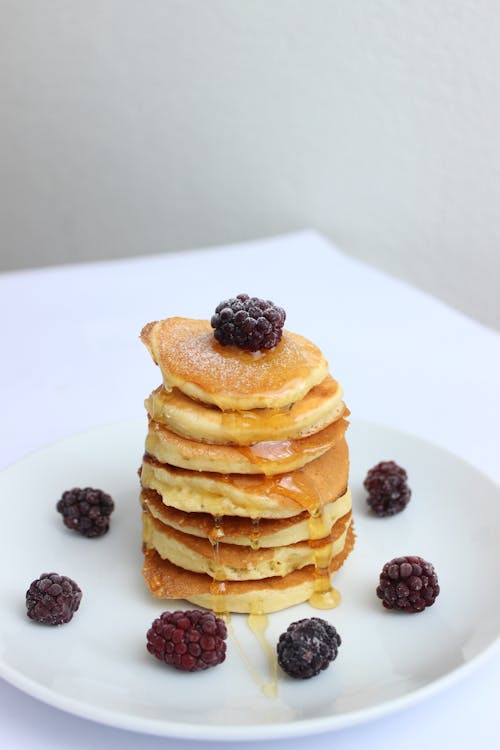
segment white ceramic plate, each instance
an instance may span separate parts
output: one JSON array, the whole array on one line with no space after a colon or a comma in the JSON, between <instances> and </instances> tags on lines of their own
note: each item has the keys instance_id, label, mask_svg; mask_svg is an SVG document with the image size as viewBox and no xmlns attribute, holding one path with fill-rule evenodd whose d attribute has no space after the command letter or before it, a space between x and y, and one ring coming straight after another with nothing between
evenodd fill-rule
<instances>
[{"instance_id":1,"label":"white ceramic plate","mask_svg":"<svg viewBox=\"0 0 500 750\"><path fill-rule=\"evenodd\" d=\"M226 662L213 669L191 675L168 669L145 651L145 634L151 622L163 609L187 606L181 602L160 603L149 597L141 578L140 518L137 475L146 427L142 419L96 429L51 446L10 467L0 475L2 541L0 652L0 674L8 681L36 698L75 714L115 726L159 735L198 739L257 739L304 735L339 728L380 716L424 698L463 675L496 645L500 630L500 600L491 594L489 581L499 576L498 536L500 527L499 489L480 473L456 457L417 438L374 425L354 422L349 432L352 460L352 491L358 538L356 548L335 581L344 598L339 609L321 613L304 604L270 616L266 637L272 645L291 621L308 616L324 616L335 625L344 640L337 659L327 670L309 681L295 681L280 675L277 697L268 699L257 682L269 680L268 660L243 615L232 615L231 628L258 676L250 674L231 637ZM381 566L393 556L414 553L434 562L443 591L433 607L416 616L385 611L374 594ZM30 581L51 570L73 577L83 589L82 605L70 624L55 628L35 624L26 618L24 596ZM117 502L110 533L96 541L82 538L64 528L54 504L66 488L89 485L107 490ZM414 496L404 512L392 518L376 519L366 512L362 481L368 468L383 459L394 459L407 469Z\"/></svg>"}]
</instances>

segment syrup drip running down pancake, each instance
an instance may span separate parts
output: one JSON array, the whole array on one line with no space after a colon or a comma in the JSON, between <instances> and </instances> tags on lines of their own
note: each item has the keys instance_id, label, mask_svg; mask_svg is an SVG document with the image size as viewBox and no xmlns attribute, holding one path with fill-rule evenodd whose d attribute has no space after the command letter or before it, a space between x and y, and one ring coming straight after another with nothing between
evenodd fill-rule
<instances>
[{"instance_id":1,"label":"syrup drip running down pancake","mask_svg":"<svg viewBox=\"0 0 500 750\"><path fill-rule=\"evenodd\" d=\"M171 318L146 325L140 336L162 373L163 383L144 401L149 417L141 475L143 516L144 576L152 595L162 598L183 598L218 612L268 613L307 600L315 607L326 608L338 605L340 597L331 584L331 576L342 564L354 545L350 493L348 489L349 456L345 435L348 423L342 388L328 372L328 363L316 345L299 335L284 330L281 340L273 349L251 352L216 342L209 321Z\"/></svg>"},{"instance_id":2,"label":"syrup drip running down pancake","mask_svg":"<svg viewBox=\"0 0 500 750\"><path fill-rule=\"evenodd\" d=\"M206 574L219 581L232 581L255 580L277 576L283 576L308 565L314 565L321 556L327 565L332 555L340 554L344 546L346 533L351 521L350 512L335 522L328 535L321 539L300 541L294 543L272 547L260 547L235 545L209 538L205 539L172 528L152 516L149 512L145 512L143 519L143 540L147 548L155 549L163 559L174 559L183 569ZM218 545L214 556L214 544Z\"/></svg>"},{"instance_id":3,"label":"syrup drip running down pancake","mask_svg":"<svg viewBox=\"0 0 500 750\"><path fill-rule=\"evenodd\" d=\"M311 515L308 511L286 518L253 518L230 516L219 516L201 512L184 512L164 504L157 492L150 490L142 490L141 501L143 508L164 524L177 530L202 538L221 541L234 545L250 546L255 549L288 545L311 539ZM352 503L350 491L348 489L343 495L324 506L322 511L326 529L331 529L335 522L350 511Z\"/></svg>"},{"instance_id":4,"label":"syrup drip running down pancake","mask_svg":"<svg viewBox=\"0 0 500 750\"><path fill-rule=\"evenodd\" d=\"M217 612L233 612L259 614L275 612L300 603L308 601L318 593L325 593L316 590L317 583L316 568L312 565L293 572L286 576L252 581L242 581L214 582L210 576L183 570L167 560L162 560L155 550L146 550L143 573L152 595L161 599L184 599ZM329 566L329 575L334 574L342 565L354 546L354 532L351 524L348 528L344 547L341 553L331 559ZM333 595L333 607L339 603Z\"/></svg>"},{"instance_id":5,"label":"syrup drip running down pancake","mask_svg":"<svg viewBox=\"0 0 500 750\"><path fill-rule=\"evenodd\" d=\"M303 399L291 404L273 409L264 408L240 411L225 411L189 398L177 388L167 390L163 385L155 389L145 402L145 407L152 420L162 424L179 435L197 441L216 444L233 444L242 446L249 445L268 440L271 434L276 441L300 438L318 432L341 416L345 411L345 406L342 400L342 387L328 375L325 379L306 394Z\"/></svg>"},{"instance_id":6,"label":"syrup drip running down pancake","mask_svg":"<svg viewBox=\"0 0 500 750\"><path fill-rule=\"evenodd\" d=\"M242 446L203 443L191 440L178 435L157 422L150 420L146 443L146 451L160 462L192 470L223 473L262 474L269 476L295 470L318 458L341 440L347 428L347 422L343 419L339 419L320 431L302 438L276 441L270 440Z\"/></svg>"},{"instance_id":7,"label":"syrup drip running down pancake","mask_svg":"<svg viewBox=\"0 0 500 750\"><path fill-rule=\"evenodd\" d=\"M161 495L165 504L189 512L201 511L217 516L245 516L251 518L279 518L295 516L305 510L312 514L318 514L323 506L345 492L347 486L349 463L347 442L343 439L317 459L292 472L267 476L263 474L231 474L211 472L192 471L162 463L148 454L144 458L141 470L141 480L143 487L155 490Z\"/></svg>"}]
</instances>

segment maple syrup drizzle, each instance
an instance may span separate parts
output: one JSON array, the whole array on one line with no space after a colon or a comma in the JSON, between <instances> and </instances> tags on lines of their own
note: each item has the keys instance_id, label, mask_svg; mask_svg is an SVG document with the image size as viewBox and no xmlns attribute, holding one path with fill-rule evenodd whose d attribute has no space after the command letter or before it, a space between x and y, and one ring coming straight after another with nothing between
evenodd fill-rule
<instances>
[{"instance_id":1,"label":"maple syrup drizzle","mask_svg":"<svg viewBox=\"0 0 500 750\"><path fill-rule=\"evenodd\" d=\"M278 680L278 668L276 652L269 642L266 637L266 632L269 621L267 615L262 613L250 613L247 618L247 622L250 629L253 632L267 657L271 676L271 681L261 685L263 692L269 697L275 697L277 694Z\"/></svg>"},{"instance_id":2,"label":"maple syrup drizzle","mask_svg":"<svg viewBox=\"0 0 500 750\"><path fill-rule=\"evenodd\" d=\"M251 519L252 528L250 535L250 545L253 550L256 550L260 548L260 519Z\"/></svg>"},{"instance_id":3,"label":"maple syrup drizzle","mask_svg":"<svg viewBox=\"0 0 500 750\"><path fill-rule=\"evenodd\" d=\"M325 539L331 536L332 531L326 522L323 505L319 503L316 507L309 511L309 542L314 551L313 591L308 601L312 607L325 610L335 608L340 602L340 594L331 584L330 564L333 556L333 540L321 545L314 545L314 541Z\"/></svg>"},{"instance_id":4,"label":"maple syrup drizzle","mask_svg":"<svg viewBox=\"0 0 500 750\"><path fill-rule=\"evenodd\" d=\"M313 512L322 504L319 490L313 478L307 476L302 467L291 472L267 476L263 474L244 475L222 474L218 476L219 481L229 484L235 484L243 490L264 494L268 496L277 495L291 499L306 510Z\"/></svg>"},{"instance_id":5,"label":"maple syrup drizzle","mask_svg":"<svg viewBox=\"0 0 500 750\"><path fill-rule=\"evenodd\" d=\"M265 473L266 463L281 461L298 455L302 456L319 453L326 450L332 446L332 440L330 435L321 439L321 433L317 433L311 437L310 441L307 445L301 440L261 441L249 446L234 446L241 454L251 462L260 466Z\"/></svg>"},{"instance_id":6,"label":"maple syrup drizzle","mask_svg":"<svg viewBox=\"0 0 500 750\"><path fill-rule=\"evenodd\" d=\"M258 421L257 415L251 411L220 411L221 429L227 434L236 436L247 429L252 429L253 425Z\"/></svg>"},{"instance_id":7,"label":"maple syrup drizzle","mask_svg":"<svg viewBox=\"0 0 500 750\"><path fill-rule=\"evenodd\" d=\"M212 544L218 543L225 535L224 530L222 524L222 517L218 516L213 516L213 526L209 533L209 538Z\"/></svg>"},{"instance_id":8,"label":"maple syrup drizzle","mask_svg":"<svg viewBox=\"0 0 500 750\"><path fill-rule=\"evenodd\" d=\"M217 615L223 617L229 615L226 604L226 584L224 580L218 580L213 577L209 590L211 598L210 609Z\"/></svg>"},{"instance_id":9,"label":"maple syrup drizzle","mask_svg":"<svg viewBox=\"0 0 500 750\"><path fill-rule=\"evenodd\" d=\"M304 409L300 407L302 402L295 402L285 406L270 408L261 408L254 410L225 410L213 405L204 404L204 408L211 408L217 411L221 430L225 436L238 445L242 435L255 429L261 434L288 434L299 426L304 418ZM175 387L169 387L164 384L151 393L149 397L150 411L154 413L160 422L168 425L168 415L163 415L164 408L170 406L179 411L186 408L186 397ZM336 396L339 402L342 394L338 384L329 376L310 391L308 395L308 412L312 411L323 403L324 399ZM297 437L306 436L298 434Z\"/></svg>"},{"instance_id":10,"label":"maple syrup drizzle","mask_svg":"<svg viewBox=\"0 0 500 750\"><path fill-rule=\"evenodd\" d=\"M331 535L331 528L325 517L324 510L324 504L317 487L312 480L307 480L303 469L287 475L283 475L276 489L291 497L309 512L308 526L308 538L310 543L327 538ZM338 606L340 599L338 592L332 587L329 567L333 556L333 543L329 542L321 546L311 544L314 550L314 568L313 581L314 589L309 599L310 606L321 609L329 609Z\"/></svg>"},{"instance_id":11,"label":"maple syrup drizzle","mask_svg":"<svg viewBox=\"0 0 500 750\"><path fill-rule=\"evenodd\" d=\"M285 426L291 427L298 423L299 419L291 415L293 404L291 404L283 407L273 408L268 409L264 408L254 411L248 410L237 410L221 411L220 416L221 426L226 434L233 435L237 438L246 429L252 430L256 425L262 433L273 434L276 430L280 430Z\"/></svg>"},{"instance_id":12,"label":"maple syrup drizzle","mask_svg":"<svg viewBox=\"0 0 500 750\"><path fill-rule=\"evenodd\" d=\"M336 608L340 603L341 599L341 595L335 588L331 586L329 572L328 573L328 584L323 591L321 578L315 579L315 589L309 599L309 604L316 609L322 609L324 610Z\"/></svg>"},{"instance_id":13,"label":"maple syrup drizzle","mask_svg":"<svg viewBox=\"0 0 500 750\"><path fill-rule=\"evenodd\" d=\"M276 697L277 693L277 665L276 668L276 676L274 672L274 666L271 670L272 676L271 682L263 679L255 667L254 662L246 652L236 634L229 615L224 616L230 638L236 649L244 665L251 677L265 695L271 698ZM260 631L260 624L252 624L251 629L254 627ZM265 615L256 615L257 618L266 617ZM251 616L249 615L247 621L248 623Z\"/></svg>"},{"instance_id":14,"label":"maple syrup drizzle","mask_svg":"<svg viewBox=\"0 0 500 750\"><path fill-rule=\"evenodd\" d=\"M308 601L311 606L320 609L328 609L336 607L340 602L340 595L331 584L330 565L333 555L333 542L327 542L323 545L313 544L319 540L325 540L331 535L331 529L324 515L324 501L314 480L307 477L304 470L300 469L286 474L270 476L261 475L259 489L267 494L273 493L285 496L294 500L309 513L308 526L308 539L314 551L313 591ZM225 537L221 517L213 517L213 526L209 534L214 556L214 573L210 591L214 611L223 612L227 609L224 604L226 590L223 571L219 559L219 542ZM249 536L249 544L254 551L260 547L260 519L251 519L252 525ZM259 615L254 613L249 620L249 627L256 629L262 628L257 619ZM229 475L226 481L231 481Z\"/></svg>"},{"instance_id":15,"label":"maple syrup drizzle","mask_svg":"<svg viewBox=\"0 0 500 750\"><path fill-rule=\"evenodd\" d=\"M224 618L230 635L243 662L252 677L266 696L273 697L277 695L277 663L273 650L265 637L265 632L268 622L267 616L260 614L250 614L247 619L250 629L254 632L268 659L271 671L271 681L267 682L262 679L253 665L252 660L248 657L236 635L232 626L226 604L226 583L223 577L223 571L220 565L219 554L219 544L224 535L221 517L213 517L213 526L209 534L209 538L212 545L214 560L214 572L210 586L211 608L217 615ZM260 531L258 518L252 521L253 528L252 535L252 541L258 545Z\"/></svg>"},{"instance_id":16,"label":"maple syrup drizzle","mask_svg":"<svg viewBox=\"0 0 500 750\"><path fill-rule=\"evenodd\" d=\"M220 541L224 536L224 530L222 524L222 518L218 516L213 516L213 526L209 533L208 537L212 547L213 553L214 571L210 587L210 594L212 598L212 604L211 609L217 613L224 613L227 609L225 605L226 597L226 591L225 576L220 561L220 551L219 547Z\"/></svg>"}]
</instances>

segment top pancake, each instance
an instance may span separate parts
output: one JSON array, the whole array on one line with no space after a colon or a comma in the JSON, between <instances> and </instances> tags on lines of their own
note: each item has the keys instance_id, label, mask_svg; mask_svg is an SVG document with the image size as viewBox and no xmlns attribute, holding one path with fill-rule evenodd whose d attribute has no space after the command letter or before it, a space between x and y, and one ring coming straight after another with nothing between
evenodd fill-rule
<instances>
[{"instance_id":1,"label":"top pancake","mask_svg":"<svg viewBox=\"0 0 500 750\"><path fill-rule=\"evenodd\" d=\"M141 332L141 339L160 368L165 386L169 388L177 388L190 397L209 404L213 404L224 410L247 410L261 408L276 408L294 403L304 397L309 390L324 380L328 372L328 364L319 348L307 339L289 331L283 331L282 339L274 349L249 353L233 346L222 346L216 341L209 321L173 317L147 324Z\"/></svg>"}]
</instances>

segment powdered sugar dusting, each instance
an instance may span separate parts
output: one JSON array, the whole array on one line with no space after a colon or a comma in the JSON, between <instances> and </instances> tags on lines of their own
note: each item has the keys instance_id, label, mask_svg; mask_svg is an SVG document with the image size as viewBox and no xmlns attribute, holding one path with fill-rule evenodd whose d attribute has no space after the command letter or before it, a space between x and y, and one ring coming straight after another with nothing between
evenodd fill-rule
<instances>
[{"instance_id":1,"label":"powdered sugar dusting","mask_svg":"<svg viewBox=\"0 0 500 750\"><path fill-rule=\"evenodd\" d=\"M295 400L297 389L300 397L311 387L321 381L326 374L328 366L319 348L307 339L285 330L282 340L274 349L253 353L240 350L232 346L222 346L215 340L209 321L180 318L170 318L154 324L148 331L148 347L154 360L160 365L166 386L177 386L187 393L198 390L208 396L210 401L223 406L226 398L234 399L238 402L254 398L259 399L255 406L264 406L262 399L285 403Z\"/></svg>"}]
</instances>

